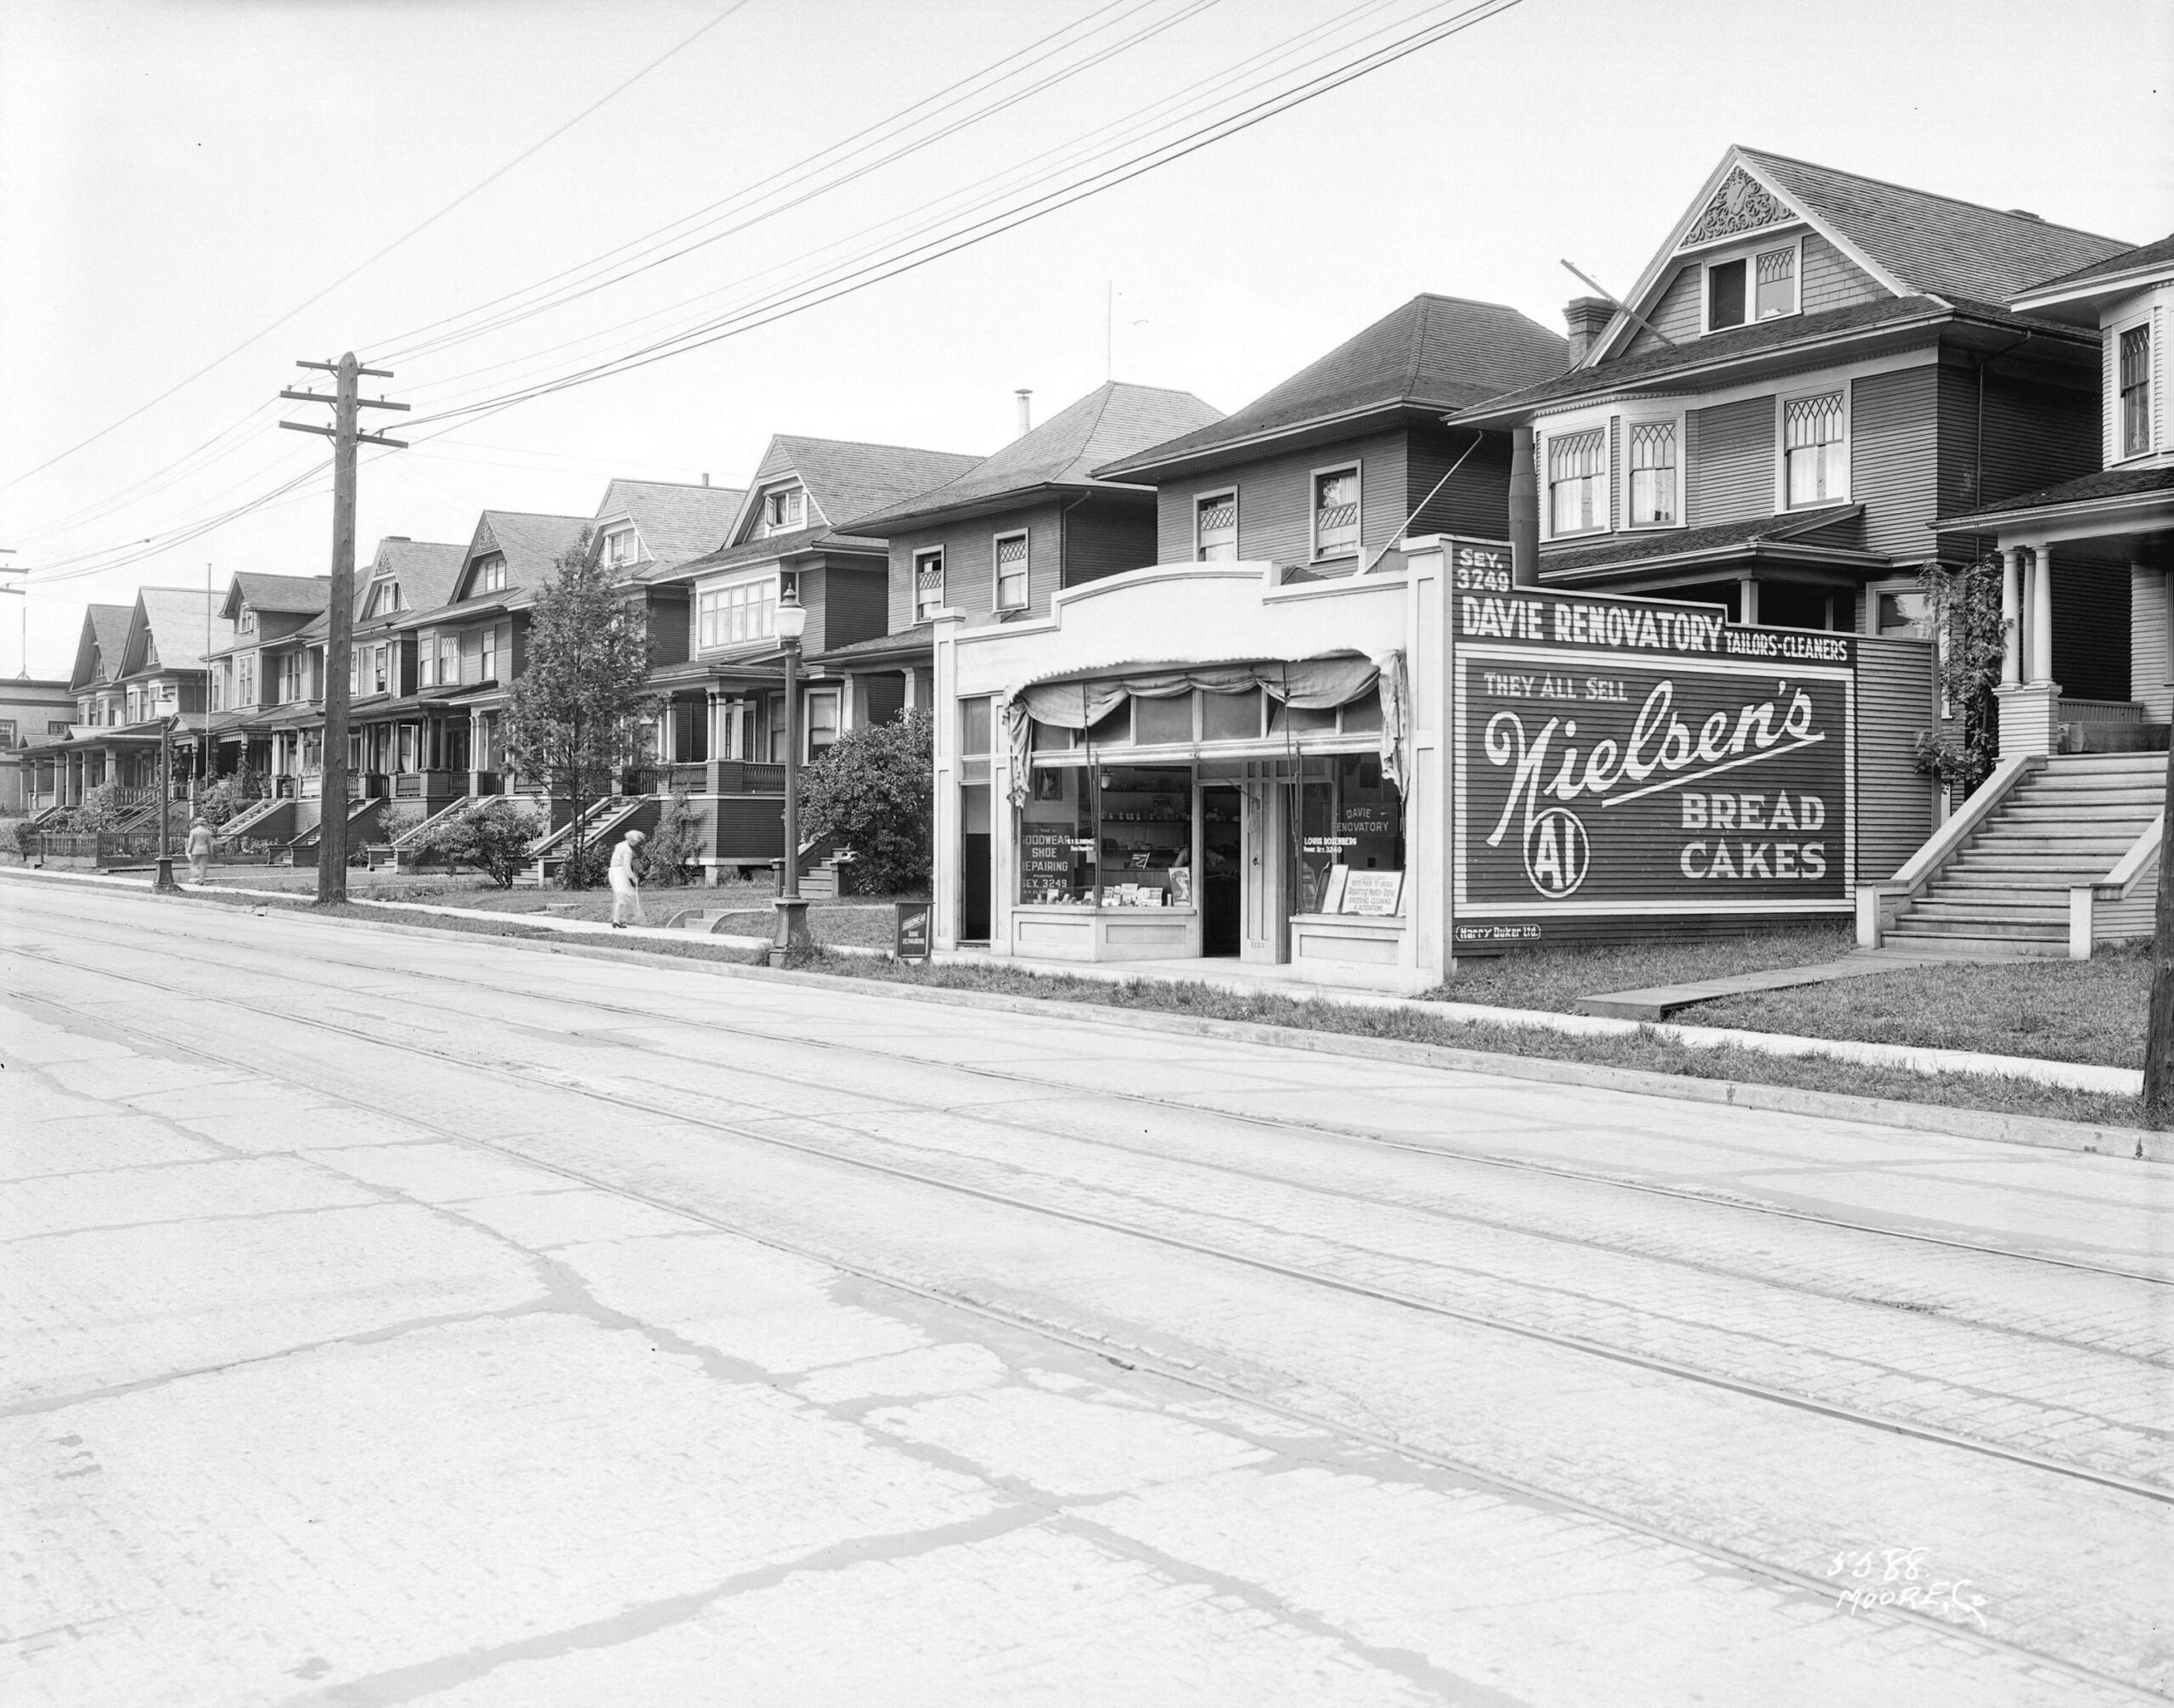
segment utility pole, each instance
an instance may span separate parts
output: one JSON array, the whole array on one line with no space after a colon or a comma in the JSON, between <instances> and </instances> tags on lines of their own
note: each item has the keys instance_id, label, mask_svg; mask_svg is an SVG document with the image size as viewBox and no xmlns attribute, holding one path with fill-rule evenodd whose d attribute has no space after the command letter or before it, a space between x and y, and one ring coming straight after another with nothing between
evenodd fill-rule
<instances>
[{"instance_id":1,"label":"utility pole","mask_svg":"<svg viewBox=\"0 0 2174 1708\"><path fill-rule=\"evenodd\" d=\"M349 812L348 740L355 553L357 448L362 443L404 449L405 443L358 431L358 411L363 408L406 410L409 405L358 397L359 377L393 377L389 370L364 369L351 351L335 363L297 361L298 367L335 375L335 394L283 389L282 398L333 403L335 424L331 428L282 420L281 427L331 437L335 444L331 581L325 665L324 750L322 761L320 843L317 903L324 905L346 902Z\"/></svg>"}]
</instances>

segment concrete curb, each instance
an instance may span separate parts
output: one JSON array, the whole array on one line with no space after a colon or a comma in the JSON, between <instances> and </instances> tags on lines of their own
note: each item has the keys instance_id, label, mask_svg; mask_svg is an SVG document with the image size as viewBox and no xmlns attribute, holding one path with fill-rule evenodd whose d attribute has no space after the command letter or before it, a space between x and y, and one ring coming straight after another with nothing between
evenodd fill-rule
<instances>
[{"instance_id":1,"label":"concrete curb","mask_svg":"<svg viewBox=\"0 0 2174 1708\"><path fill-rule=\"evenodd\" d=\"M2174 1133L2064 1121L2059 1119L1721 1079L1709 1079L1538 1057L1513 1056L1434 1045L1044 998L959 990L649 953L597 943L499 938L510 949L608 961L633 967L785 982L835 992L842 983L879 995L1005 1013L1057 1017L1119 1028L1226 1040L1538 1082L1612 1090L1630 1095L1726 1105L1750 1111L1799 1115L2013 1145L2154 1162L2174 1162ZM333 916L318 918L321 924L365 930L386 930L440 943L447 933L430 927ZM37 877L117 885L140 894L143 886L84 874L36 873ZM1430 1011L1473 1006L1420 1004ZM184 893L180 900L221 904ZM1519 1011L1473 1010L1489 1017Z\"/></svg>"}]
</instances>

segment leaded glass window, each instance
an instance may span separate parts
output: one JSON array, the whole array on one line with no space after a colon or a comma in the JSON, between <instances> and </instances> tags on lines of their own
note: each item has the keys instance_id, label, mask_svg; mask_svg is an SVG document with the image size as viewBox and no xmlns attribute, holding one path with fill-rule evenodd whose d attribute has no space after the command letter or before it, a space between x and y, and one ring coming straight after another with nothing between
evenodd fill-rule
<instances>
[{"instance_id":1,"label":"leaded glass window","mask_svg":"<svg viewBox=\"0 0 2174 1708\"><path fill-rule=\"evenodd\" d=\"M1760 253L1755 258L1755 317L1760 319L1794 313L1797 308L1797 251L1792 247Z\"/></svg>"},{"instance_id":2,"label":"leaded glass window","mask_svg":"<svg viewBox=\"0 0 2174 1708\"><path fill-rule=\"evenodd\" d=\"M1203 561L1230 561L1237 560L1236 494L1232 492L1201 497L1196 500L1197 558Z\"/></svg>"},{"instance_id":3,"label":"leaded glass window","mask_svg":"<svg viewBox=\"0 0 2174 1708\"><path fill-rule=\"evenodd\" d=\"M1843 393L1839 392L1789 401L1784 405L1783 435L1786 474L1786 502L1791 508L1840 500L1847 493L1847 451Z\"/></svg>"},{"instance_id":4,"label":"leaded glass window","mask_svg":"<svg viewBox=\"0 0 2174 1708\"><path fill-rule=\"evenodd\" d=\"M1024 533L1000 538L995 544L995 582L996 607L1000 610L1025 609L1028 600L1028 537Z\"/></svg>"},{"instance_id":5,"label":"leaded glass window","mask_svg":"<svg viewBox=\"0 0 2174 1708\"><path fill-rule=\"evenodd\" d=\"M1356 468L1318 475L1315 478L1315 518L1314 546L1316 558L1356 554L1360 543L1360 476Z\"/></svg>"},{"instance_id":6,"label":"leaded glass window","mask_svg":"<svg viewBox=\"0 0 2174 1708\"><path fill-rule=\"evenodd\" d=\"M2152 448L2150 378L2150 334L2149 325L2139 325L2121 333L2119 349L2120 383L2123 455L2127 456L2145 454Z\"/></svg>"},{"instance_id":7,"label":"leaded glass window","mask_svg":"<svg viewBox=\"0 0 2174 1708\"><path fill-rule=\"evenodd\" d=\"M1607 521L1607 473L1604 432L1599 428L1583 432L1552 436L1546 441L1552 534L1558 536L1603 528Z\"/></svg>"},{"instance_id":8,"label":"leaded glass window","mask_svg":"<svg viewBox=\"0 0 2174 1708\"><path fill-rule=\"evenodd\" d=\"M1630 491L1630 523L1634 526L1671 525L1678 520L1676 426L1675 422L1633 424L1629 433Z\"/></svg>"}]
</instances>

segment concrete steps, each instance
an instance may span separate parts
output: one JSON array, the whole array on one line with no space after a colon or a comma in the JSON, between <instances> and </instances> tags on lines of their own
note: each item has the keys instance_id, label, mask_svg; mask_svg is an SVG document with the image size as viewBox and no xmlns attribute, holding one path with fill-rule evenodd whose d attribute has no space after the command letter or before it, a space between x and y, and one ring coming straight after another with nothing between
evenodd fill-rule
<instances>
[{"instance_id":1,"label":"concrete steps","mask_svg":"<svg viewBox=\"0 0 2174 1708\"><path fill-rule=\"evenodd\" d=\"M1992 957L2025 955L2062 956L2068 953L2069 889L2104 877L2162 810L2166 762L2154 754L2055 756L2019 788L1885 933L1884 942L1901 950Z\"/></svg>"}]
</instances>

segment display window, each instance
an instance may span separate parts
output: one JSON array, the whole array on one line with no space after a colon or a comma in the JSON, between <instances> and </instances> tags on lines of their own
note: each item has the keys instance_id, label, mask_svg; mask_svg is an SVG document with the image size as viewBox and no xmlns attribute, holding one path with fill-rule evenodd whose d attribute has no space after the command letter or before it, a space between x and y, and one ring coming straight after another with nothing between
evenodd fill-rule
<instances>
[{"instance_id":1,"label":"display window","mask_svg":"<svg viewBox=\"0 0 2174 1708\"><path fill-rule=\"evenodd\" d=\"M1192 769L1189 766L1065 767L1037 768L1021 818L1019 898L1022 904L1154 909L1191 906L1194 902L1195 806Z\"/></svg>"},{"instance_id":2,"label":"display window","mask_svg":"<svg viewBox=\"0 0 2174 1708\"><path fill-rule=\"evenodd\" d=\"M1298 784L1297 900L1298 912L1314 915L1344 913L1386 916L1401 914L1405 854L1402 799L1384 775L1377 754L1348 754L1307 759Z\"/></svg>"}]
</instances>

